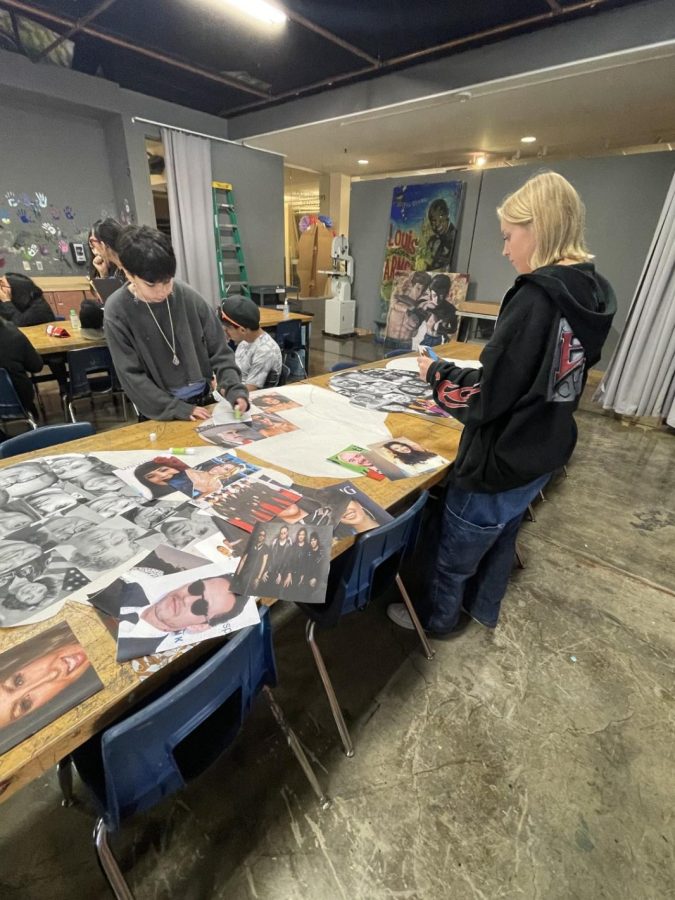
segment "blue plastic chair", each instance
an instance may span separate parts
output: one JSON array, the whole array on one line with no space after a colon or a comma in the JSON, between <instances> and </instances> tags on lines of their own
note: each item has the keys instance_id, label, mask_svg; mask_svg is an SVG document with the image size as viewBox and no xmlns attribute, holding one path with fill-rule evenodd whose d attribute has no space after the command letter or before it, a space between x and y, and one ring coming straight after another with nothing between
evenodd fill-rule
<instances>
[{"instance_id":1,"label":"blue plastic chair","mask_svg":"<svg viewBox=\"0 0 675 900\"><path fill-rule=\"evenodd\" d=\"M329 575L326 605L297 604L309 618L306 627L306 637L313 655L346 755L353 756L353 744L322 656L314 635L315 626L334 627L343 616L366 607L371 599L396 584L413 622L427 659L433 658L434 653L430 646L399 573L400 565L406 553L414 548L428 494L425 490L413 505L391 522L360 535L351 549L334 560Z\"/></svg>"},{"instance_id":2,"label":"blue plastic chair","mask_svg":"<svg viewBox=\"0 0 675 900\"><path fill-rule=\"evenodd\" d=\"M107 346L97 346L68 351L67 358L69 373L68 393L64 397L64 412L68 411L72 423L76 422L73 403L78 399L91 398L95 395L121 393L123 402L123 415L126 420L126 403L125 396L115 370L110 350Z\"/></svg>"},{"instance_id":3,"label":"blue plastic chair","mask_svg":"<svg viewBox=\"0 0 675 900\"><path fill-rule=\"evenodd\" d=\"M34 430L38 427L36 422L32 413L25 408L17 393L8 371L4 368L0 368L0 421L26 421Z\"/></svg>"},{"instance_id":4,"label":"blue plastic chair","mask_svg":"<svg viewBox=\"0 0 675 900\"><path fill-rule=\"evenodd\" d=\"M101 814L95 826L94 837L100 864L117 898L133 898L108 844L108 834L119 829L122 822L137 813L149 809L180 789L214 762L236 737L258 694L264 691L273 714L324 809L328 802L296 736L288 724L270 689L277 681L268 609L262 607L260 623L238 632L186 675L182 672L177 684L163 689L141 708L97 735L72 753L71 758L81 778L93 793Z\"/></svg>"},{"instance_id":5,"label":"blue plastic chair","mask_svg":"<svg viewBox=\"0 0 675 900\"><path fill-rule=\"evenodd\" d=\"M0 458L7 458L18 454L40 449L90 436L96 433L95 428L88 422L74 423L39 427L35 430L5 440L0 446Z\"/></svg>"},{"instance_id":6,"label":"blue plastic chair","mask_svg":"<svg viewBox=\"0 0 675 900\"><path fill-rule=\"evenodd\" d=\"M358 361L353 360L349 361L345 361L336 363L330 368L330 372L337 372L345 369L352 368L359 365Z\"/></svg>"},{"instance_id":7,"label":"blue plastic chair","mask_svg":"<svg viewBox=\"0 0 675 900\"><path fill-rule=\"evenodd\" d=\"M384 357L386 359L392 358L403 355L412 353L411 349L398 349L385 352Z\"/></svg>"}]
</instances>

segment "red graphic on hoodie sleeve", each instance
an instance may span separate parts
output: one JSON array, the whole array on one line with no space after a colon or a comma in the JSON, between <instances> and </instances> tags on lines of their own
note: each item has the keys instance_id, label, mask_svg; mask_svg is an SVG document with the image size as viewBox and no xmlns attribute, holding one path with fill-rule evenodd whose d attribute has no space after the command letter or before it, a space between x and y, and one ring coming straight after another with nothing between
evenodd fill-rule
<instances>
[{"instance_id":1,"label":"red graphic on hoodie sleeve","mask_svg":"<svg viewBox=\"0 0 675 900\"><path fill-rule=\"evenodd\" d=\"M437 390L438 399L441 404L447 408L458 408L467 407L471 398L480 393L481 388L479 384L464 386L459 385L447 380L439 383Z\"/></svg>"}]
</instances>

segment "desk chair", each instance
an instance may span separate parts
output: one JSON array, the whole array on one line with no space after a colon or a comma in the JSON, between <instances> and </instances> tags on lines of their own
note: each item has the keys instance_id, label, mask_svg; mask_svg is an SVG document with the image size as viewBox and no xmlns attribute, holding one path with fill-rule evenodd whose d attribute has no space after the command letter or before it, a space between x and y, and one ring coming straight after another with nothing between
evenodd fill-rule
<instances>
[{"instance_id":1,"label":"desk chair","mask_svg":"<svg viewBox=\"0 0 675 900\"><path fill-rule=\"evenodd\" d=\"M95 434L95 429L88 421L74 424L66 424L40 427L35 430L10 438L0 444L0 458L7 458L19 454L90 436Z\"/></svg>"},{"instance_id":2,"label":"desk chair","mask_svg":"<svg viewBox=\"0 0 675 900\"><path fill-rule=\"evenodd\" d=\"M385 352L384 357L386 359L393 358L398 356L407 354L411 353L411 349L398 349Z\"/></svg>"},{"instance_id":3,"label":"desk chair","mask_svg":"<svg viewBox=\"0 0 675 900\"><path fill-rule=\"evenodd\" d=\"M262 607L260 623L235 633L225 645L217 647L206 660L200 659L188 674L180 673L178 683L162 690L140 709L105 730L74 751L71 758L83 781L92 792L101 812L94 831L94 839L100 864L117 900L134 900L109 846L108 833L118 830L123 820L154 806L209 767L234 740L259 693L264 692L277 722L324 809L328 801L295 734L288 724L270 689L277 681L268 610Z\"/></svg>"},{"instance_id":4,"label":"desk chair","mask_svg":"<svg viewBox=\"0 0 675 900\"><path fill-rule=\"evenodd\" d=\"M351 361L347 361L335 363L330 369L330 372L337 372L346 369L354 367L359 365L358 361L353 360Z\"/></svg>"},{"instance_id":5,"label":"desk chair","mask_svg":"<svg viewBox=\"0 0 675 900\"><path fill-rule=\"evenodd\" d=\"M121 393L123 403L123 416L126 421L126 399L116 373L110 351L106 345L68 351L67 358L69 376L68 392L63 398L64 414L68 411L71 421L75 424L74 401L88 397L92 402L95 395Z\"/></svg>"},{"instance_id":6,"label":"desk chair","mask_svg":"<svg viewBox=\"0 0 675 900\"><path fill-rule=\"evenodd\" d=\"M25 408L17 393L13 383L7 370L0 367L0 421L24 421L28 423L33 430L38 427L34 417L34 413Z\"/></svg>"},{"instance_id":7,"label":"desk chair","mask_svg":"<svg viewBox=\"0 0 675 900\"><path fill-rule=\"evenodd\" d=\"M391 522L360 535L351 549L332 562L329 576L326 606L297 603L307 616L306 637L314 658L346 755L350 758L354 753L353 744L322 656L314 635L316 625L330 627L336 626L341 617L357 610L363 610L371 599L396 584L412 620L427 659L432 659L434 655L399 573L400 564L406 552L414 547L428 494L425 490L411 507Z\"/></svg>"},{"instance_id":8,"label":"desk chair","mask_svg":"<svg viewBox=\"0 0 675 900\"><path fill-rule=\"evenodd\" d=\"M301 380L307 377L305 365L301 354L305 349L302 340L301 322L297 320L279 322L275 329L274 338L282 352L282 361L289 369L294 380Z\"/></svg>"}]
</instances>

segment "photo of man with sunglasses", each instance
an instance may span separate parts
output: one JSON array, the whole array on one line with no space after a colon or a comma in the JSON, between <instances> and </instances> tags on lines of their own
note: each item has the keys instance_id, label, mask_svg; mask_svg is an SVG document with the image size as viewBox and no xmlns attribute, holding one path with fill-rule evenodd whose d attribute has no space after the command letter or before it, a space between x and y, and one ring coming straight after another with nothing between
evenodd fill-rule
<instances>
[{"instance_id":1,"label":"photo of man with sunglasses","mask_svg":"<svg viewBox=\"0 0 675 900\"><path fill-rule=\"evenodd\" d=\"M208 564L195 569L154 579L143 579L144 583L120 579L90 599L101 610L119 621L117 661L150 655L229 632L235 627L243 627L259 620L254 600L234 593L230 585L231 577L215 564ZM245 609L250 614L238 621Z\"/></svg>"}]
</instances>

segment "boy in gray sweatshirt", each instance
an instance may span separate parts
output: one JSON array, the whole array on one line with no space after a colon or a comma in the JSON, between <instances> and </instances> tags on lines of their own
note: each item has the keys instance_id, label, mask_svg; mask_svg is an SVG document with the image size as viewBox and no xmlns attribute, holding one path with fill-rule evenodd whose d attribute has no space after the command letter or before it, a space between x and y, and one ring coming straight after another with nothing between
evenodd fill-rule
<instances>
[{"instance_id":1,"label":"boy in gray sweatshirt","mask_svg":"<svg viewBox=\"0 0 675 900\"><path fill-rule=\"evenodd\" d=\"M200 420L211 416L203 404L210 402L213 377L221 394L242 413L249 409L248 394L216 313L199 294L188 285L175 279L176 259L169 239L162 233L146 226L130 226L121 233L117 249L128 283L110 296L105 307L104 330L118 376L124 390L145 418L161 420Z\"/></svg>"}]
</instances>

